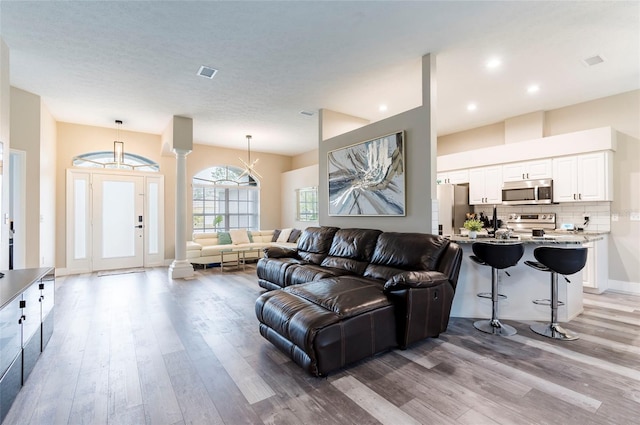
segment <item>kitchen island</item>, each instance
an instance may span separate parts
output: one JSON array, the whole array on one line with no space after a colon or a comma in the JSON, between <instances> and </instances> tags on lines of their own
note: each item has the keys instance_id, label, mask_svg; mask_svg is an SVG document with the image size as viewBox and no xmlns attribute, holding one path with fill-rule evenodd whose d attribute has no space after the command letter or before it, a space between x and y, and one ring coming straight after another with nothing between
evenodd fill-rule
<instances>
[{"instance_id":1,"label":"kitchen island","mask_svg":"<svg viewBox=\"0 0 640 425\"><path fill-rule=\"evenodd\" d=\"M491 267L477 264L468 257L473 254L472 247L473 242L486 242L500 244L522 243L524 247L524 255L517 265L505 270L512 276L507 276L503 270L499 272L499 291L508 297L499 301L499 318L505 320L534 321L550 321L550 306L532 303L537 299L549 299L551 290L550 273L539 272L523 263L528 260L536 261L533 253L534 249L540 246L579 247L585 244L603 239L603 235L593 233L587 234L554 233L539 237L533 237L529 235L522 235L508 239L481 238L471 239L466 236L453 235L449 238L463 248L463 259L451 313L451 317L480 318L491 318L492 303L490 299L477 297L478 292L491 292ZM568 284L560 275L558 281L558 299L566 304L558 309L558 318L561 323L571 320L583 311L582 293L583 289L582 271L567 277L572 281Z\"/></svg>"}]
</instances>

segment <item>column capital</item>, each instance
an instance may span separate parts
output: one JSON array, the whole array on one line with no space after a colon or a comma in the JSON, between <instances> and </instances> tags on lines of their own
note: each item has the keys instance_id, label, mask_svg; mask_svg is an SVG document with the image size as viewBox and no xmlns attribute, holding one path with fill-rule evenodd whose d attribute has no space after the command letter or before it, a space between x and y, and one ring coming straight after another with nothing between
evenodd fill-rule
<instances>
[{"instance_id":1,"label":"column capital","mask_svg":"<svg viewBox=\"0 0 640 425\"><path fill-rule=\"evenodd\" d=\"M186 156L193 151L189 149L186 149L174 148L173 151L176 155L177 156Z\"/></svg>"}]
</instances>

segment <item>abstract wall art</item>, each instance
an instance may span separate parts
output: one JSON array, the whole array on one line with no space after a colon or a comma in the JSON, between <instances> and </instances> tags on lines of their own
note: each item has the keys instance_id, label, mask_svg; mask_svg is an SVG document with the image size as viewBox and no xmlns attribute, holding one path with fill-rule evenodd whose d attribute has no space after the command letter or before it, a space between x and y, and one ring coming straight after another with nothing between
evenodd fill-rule
<instances>
[{"instance_id":1,"label":"abstract wall art","mask_svg":"<svg viewBox=\"0 0 640 425\"><path fill-rule=\"evenodd\" d=\"M338 216L405 216L404 132L400 131L385 136L328 152L328 167L329 215Z\"/></svg>"}]
</instances>

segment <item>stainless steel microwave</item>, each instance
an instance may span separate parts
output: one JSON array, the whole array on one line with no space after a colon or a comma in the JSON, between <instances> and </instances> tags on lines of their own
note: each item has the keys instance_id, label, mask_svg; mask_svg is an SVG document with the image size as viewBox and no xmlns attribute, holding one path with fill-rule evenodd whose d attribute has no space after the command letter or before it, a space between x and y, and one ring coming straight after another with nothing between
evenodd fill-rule
<instances>
[{"instance_id":1,"label":"stainless steel microwave","mask_svg":"<svg viewBox=\"0 0 640 425\"><path fill-rule=\"evenodd\" d=\"M550 179L540 179L536 180L526 180L510 182L504 182L502 190L502 205L508 205L544 204L551 204L553 201L553 181Z\"/></svg>"}]
</instances>

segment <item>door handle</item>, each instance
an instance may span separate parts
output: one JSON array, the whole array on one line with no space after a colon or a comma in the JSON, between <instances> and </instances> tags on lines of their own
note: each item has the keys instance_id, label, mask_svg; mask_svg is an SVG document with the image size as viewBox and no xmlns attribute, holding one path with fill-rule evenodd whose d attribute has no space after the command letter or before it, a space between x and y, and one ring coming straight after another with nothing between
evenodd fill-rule
<instances>
[{"instance_id":1,"label":"door handle","mask_svg":"<svg viewBox=\"0 0 640 425\"><path fill-rule=\"evenodd\" d=\"M134 226L134 228L138 228L142 229L143 227L142 223L141 225Z\"/></svg>"}]
</instances>

